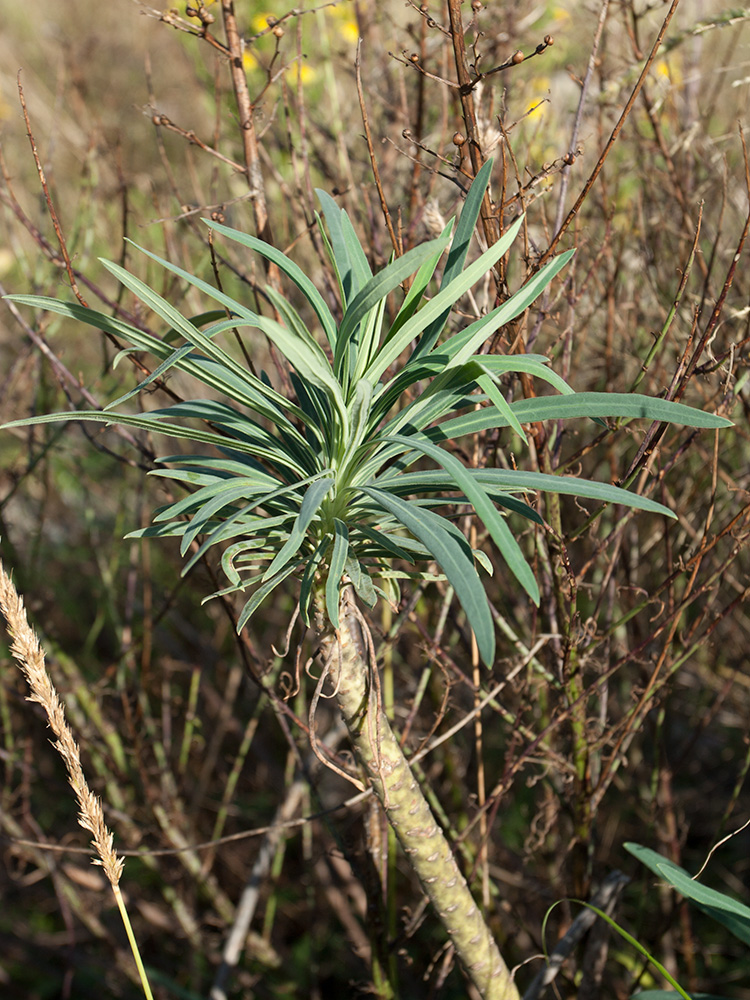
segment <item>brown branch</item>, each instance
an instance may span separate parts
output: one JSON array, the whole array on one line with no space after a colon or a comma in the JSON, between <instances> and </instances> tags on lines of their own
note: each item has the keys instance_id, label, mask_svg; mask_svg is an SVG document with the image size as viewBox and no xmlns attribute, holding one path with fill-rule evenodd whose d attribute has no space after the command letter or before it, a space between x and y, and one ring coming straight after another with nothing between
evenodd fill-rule
<instances>
[{"instance_id":1,"label":"brown branch","mask_svg":"<svg viewBox=\"0 0 750 1000\"><path fill-rule=\"evenodd\" d=\"M461 10L461 0L448 0L448 7L452 39L462 110L462 115L466 129L470 155L474 176L478 173L484 162L484 156L477 135L477 125L472 90L474 83L469 72ZM481 216L484 235L488 246L494 245L500 237L499 222L493 212L488 185L482 201Z\"/></svg>"},{"instance_id":2,"label":"brown branch","mask_svg":"<svg viewBox=\"0 0 750 1000\"><path fill-rule=\"evenodd\" d=\"M536 271L551 258L560 240L575 218L599 175L612 148L619 136L641 91L653 62L661 46L668 27L681 0L673 0L635 86L592 172L573 206L547 249L536 264ZM456 0L449 0L454 4Z\"/></svg>"},{"instance_id":3,"label":"brown branch","mask_svg":"<svg viewBox=\"0 0 750 1000\"><path fill-rule=\"evenodd\" d=\"M61 252L72 289L78 300L85 308L88 304L81 294L76 281L62 228L49 192L45 173L38 152L35 140L33 135L22 86L20 80L20 69L17 75L17 89L29 140L40 181Z\"/></svg>"},{"instance_id":4,"label":"brown branch","mask_svg":"<svg viewBox=\"0 0 750 1000\"><path fill-rule=\"evenodd\" d=\"M357 90L370 161L383 215L396 256L400 256L403 252L403 248L394 230L390 213L383 189L377 164L361 81L361 54L362 42L361 37L358 42L355 63L355 67Z\"/></svg>"},{"instance_id":5,"label":"brown branch","mask_svg":"<svg viewBox=\"0 0 750 1000\"><path fill-rule=\"evenodd\" d=\"M254 118L254 106L250 97L243 61L243 46L234 10L233 0L221 0L227 46L230 56L231 75L239 116L247 178L252 203L257 236L271 245L275 245L268 215L264 181L261 169L257 135ZM268 280L273 287L280 288L280 278L277 266L264 259Z\"/></svg>"}]
</instances>

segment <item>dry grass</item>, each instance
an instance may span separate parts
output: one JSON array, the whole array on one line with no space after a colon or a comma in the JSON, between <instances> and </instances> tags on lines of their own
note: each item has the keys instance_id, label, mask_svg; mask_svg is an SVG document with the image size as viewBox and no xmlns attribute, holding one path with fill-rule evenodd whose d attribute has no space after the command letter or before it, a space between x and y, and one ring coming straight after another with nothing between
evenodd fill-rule
<instances>
[{"instance_id":1,"label":"dry grass","mask_svg":"<svg viewBox=\"0 0 750 1000\"><path fill-rule=\"evenodd\" d=\"M114 837L106 825L100 800L90 789L81 765L79 748L73 737L65 716L65 711L45 666L45 655L37 637L29 624L23 602L5 568L0 561L0 608L6 620L11 642L10 651L17 661L31 691L28 701L37 703L44 709L49 725L58 740L53 744L64 762L79 810L78 824L91 833L93 846L97 855L93 862L102 866L109 882L114 889L119 883L125 861L118 857L113 845Z\"/></svg>"}]
</instances>

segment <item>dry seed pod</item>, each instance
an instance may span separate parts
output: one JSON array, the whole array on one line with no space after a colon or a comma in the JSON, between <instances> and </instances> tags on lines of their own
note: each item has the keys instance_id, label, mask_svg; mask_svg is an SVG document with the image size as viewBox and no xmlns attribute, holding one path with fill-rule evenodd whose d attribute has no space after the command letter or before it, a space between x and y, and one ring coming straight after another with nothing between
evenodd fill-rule
<instances>
[{"instance_id":1,"label":"dry seed pod","mask_svg":"<svg viewBox=\"0 0 750 1000\"><path fill-rule=\"evenodd\" d=\"M517 50L513 54L511 58L511 62L516 65L517 65L524 61L524 55L521 50Z\"/></svg>"},{"instance_id":2,"label":"dry seed pod","mask_svg":"<svg viewBox=\"0 0 750 1000\"><path fill-rule=\"evenodd\" d=\"M455 146L460 147L464 145L466 141L466 137L462 133L458 131L454 133L452 140Z\"/></svg>"}]
</instances>

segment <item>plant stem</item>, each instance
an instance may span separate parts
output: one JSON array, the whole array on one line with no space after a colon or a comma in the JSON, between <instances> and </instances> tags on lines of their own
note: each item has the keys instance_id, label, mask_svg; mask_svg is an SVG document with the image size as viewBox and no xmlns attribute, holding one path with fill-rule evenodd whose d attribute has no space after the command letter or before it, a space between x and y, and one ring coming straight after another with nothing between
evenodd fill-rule
<instances>
[{"instance_id":1,"label":"plant stem","mask_svg":"<svg viewBox=\"0 0 750 1000\"><path fill-rule=\"evenodd\" d=\"M450 937L459 959L484 1000L519 1000L519 993L480 910L474 900L449 844L418 785L371 683L371 657L366 636L351 587L343 589L337 640L328 644L330 679L336 689L336 697L356 753L382 806L399 842Z\"/></svg>"}]
</instances>

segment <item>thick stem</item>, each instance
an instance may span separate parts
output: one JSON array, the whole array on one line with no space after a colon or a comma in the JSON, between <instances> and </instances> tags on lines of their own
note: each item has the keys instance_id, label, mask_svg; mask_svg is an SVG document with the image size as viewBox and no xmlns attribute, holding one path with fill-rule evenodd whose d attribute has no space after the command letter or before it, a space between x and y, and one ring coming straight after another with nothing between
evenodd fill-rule
<instances>
[{"instance_id":1,"label":"thick stem","mask_svg":"<svg viewBox=\"0 0 750 1000\"><path fill-rule=\"evenodd\" d=\"M404 851L449 935L461 962L484 1000L519 1000L519 993L489 929L456 862L452 849L434 818L385 715L371 691L368 650L351 589L343 590L337 644L331 651L330 678L336 689L336 697L358 757Z\"/></svg>"}]
</instances>

